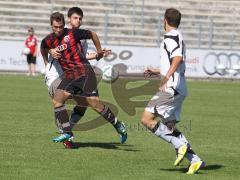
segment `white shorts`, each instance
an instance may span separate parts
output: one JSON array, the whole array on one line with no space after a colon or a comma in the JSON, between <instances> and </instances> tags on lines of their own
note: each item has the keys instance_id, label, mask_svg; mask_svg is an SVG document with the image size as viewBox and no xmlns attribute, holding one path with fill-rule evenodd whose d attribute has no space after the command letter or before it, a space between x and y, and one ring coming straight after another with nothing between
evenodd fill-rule
<instances>
[{"instance_id":1,"label":"white shorts","mask_svg":"<svg viewBox=\"0 0 240 180\"><path fill-rule=\"evenodd\" d=\"M63 73L62 69L60 65L57 60L52 60L54 61L48 61L50 62L46 65L45 76L45 84L47 85L49 92L49 93L52 97L54 91L55 91L54 87L57 88L57 84L52 82L56 82ZM53 88L52 85L52 84L55 84Z\"/></svg>"},{"instance_id":2,"label":"white shorts","mask_svg":"<svg viewBox=\"0 0 240 180\"><path fill-rule=\"evenodd\" d=\"M154 114L156 114L156 116L158 116L165 122L176 120L178 122L180 121L180 117L182 104L186 96L180 95L182 94L173 95L169 93L165 92L159 91L156 95L152 97L152 98L149 102L145 110Z\"/></svg>"}]
</instances>

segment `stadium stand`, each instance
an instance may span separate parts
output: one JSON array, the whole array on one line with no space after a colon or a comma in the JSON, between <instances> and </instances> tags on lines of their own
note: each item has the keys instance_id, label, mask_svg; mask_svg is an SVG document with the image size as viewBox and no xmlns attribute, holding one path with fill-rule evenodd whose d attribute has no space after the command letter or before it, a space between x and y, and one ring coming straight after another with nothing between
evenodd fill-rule
<instances>
[{"instance_id":1,"label":"stadium stand","mask_svg":"<svg viewBox=\"0 0 240 180\"><path fill-rule=\"evenodd\" d=\"M227 49L238 50L240 43L240 35L238 31L240 28L240 1L199 0L185 0L181 1L173 0L150 0L152 1L143 0L63 0L0 0L0 21L1 25L0 30L0 39L9 40L23 40L26 35L26 30L29 26L33 26L36 30L36 34L40 39L50 31L49 22L49 16L51 12L58 11L66 14L67 9L73 6L78 6L82 8L84 12L84 21L83 28L90 29L98 33L105 44L114 45L150 46L151 47L158 46L163 34L163 30L161 23L165 9L171 7L177 8L183 13L182 22L180 28L189 47L194 48Z\"/></svg>"}]
</instances>

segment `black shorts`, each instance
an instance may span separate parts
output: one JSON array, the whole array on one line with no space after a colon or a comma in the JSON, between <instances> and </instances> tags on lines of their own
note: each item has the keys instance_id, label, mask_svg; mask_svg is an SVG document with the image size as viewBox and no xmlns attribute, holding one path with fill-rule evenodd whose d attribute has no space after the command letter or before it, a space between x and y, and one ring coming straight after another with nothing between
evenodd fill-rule
<instances>
[{"instance_id":1,"label":"black shorts","mask_svg":"<svg viewBox=\"0 0 240 180\"><path fill-rule=\"evenodd\" d=\"M36 56L35 58L32 54L28 54L27 57L27 63L30 64L36 64Z\"/></svg>"},{"instance_id":2,"label":"black shorts","mask_svg":"<svg viewBox=\"0 0 240 180\"><path fill-rule=\"evenodd\" d=\"M99 96L97 88L97 83L94 78L90 78L89 76L82 76L76 79L66 78L61 79L61 81L57 88L55 89L59 89L64 90L68 92L73 95L76 95L84 97Z\"/></svg>"}]
</instances>

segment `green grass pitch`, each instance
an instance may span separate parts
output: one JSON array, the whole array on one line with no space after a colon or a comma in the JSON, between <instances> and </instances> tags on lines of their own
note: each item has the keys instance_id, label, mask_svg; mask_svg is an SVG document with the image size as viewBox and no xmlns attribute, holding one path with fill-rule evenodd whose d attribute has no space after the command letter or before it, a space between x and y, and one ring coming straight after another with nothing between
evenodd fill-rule
<instances>
[{"instance_id":1,"label":"green grass pitch","mask_svg":"<svg viewBox=\"0 0 240 180\"><path fill-rule=\"evenodd\" d=\"M36 77L28 77L21 75L0 75L0 113L1 117L0 134L0 179L47 179L51 180L58 179L81 179L86 180L90 179L115 180L121 179L128 180L141 180L164 179L172 180L181 179L192 179L207 180L214 179L218 180L229 179L240 179L239 150L240 146L239 141L240 133L239 129L240 125L240 82L214 82L188 81L189 95L184 103L181 119L180 128L189 140L194 150L199 154L202 159L206 161L207 167L196 175L189 176L185 174L188 163L185 159L181 165L175 168L173 165L175 158L175 151L171 146L153 135L141 126L139 122L143 107L137 108L135 115L129 115L120 107L118 117L125 122L129 128L128 134L129 138L126 144L120 145L118 136L110 124L106 124L97 128L87 131L79 131L75 132L75 140L80 148L72 150L65 149L62 144L53 143L51 139L58 135L53 119L53 113L49 97L42 76ZM100 96L103 100L111 103L117 106L117 101L113 97L110 85L102 82L99 85ZM89 109L81 123L86 123L90 119L96 118L96 113ZM147 100L151 96L137 96L132 100ZM137 86L138 82L128 86ZM120 102L126 101L120 98Z\"/></svg>"}]
</instances>

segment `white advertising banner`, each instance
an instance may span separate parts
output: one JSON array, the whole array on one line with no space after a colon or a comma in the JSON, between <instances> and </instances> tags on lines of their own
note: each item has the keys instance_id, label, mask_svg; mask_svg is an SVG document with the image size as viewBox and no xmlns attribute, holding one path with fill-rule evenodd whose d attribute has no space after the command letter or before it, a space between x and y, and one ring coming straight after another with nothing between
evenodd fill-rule
<instances>
[{"instance_id":1,"label":"white advertising banner","mask_svg":"<svg viewBox=\"0 0 240 180\"><path fill-rule=\"evenodd\" d=\"M228 51L207 50L187 49L186 56L186 77L209 78L240 78L240 53ZM98 67L102 68L105 64L111 64L117 66L119 70L124 70L128 73L142 73L145 67L149 66L158 67L160 59L160 49L158 48L137 47L117 46L108 46L112 49L113 53L112 55L96 63Z\"/></svg>"},{"instance_id":2,"label":"white advertising banner","mask_svg":"<svg viewBox=\"0 0 240 180\"><path fill-rule=\"evenodd\" d=\"M0 47L1 51L0 56L0 71L24 71L24 72L28 70L27 62L26 57L25 55L22 55L22 51L24 48L24 42L14 41L0 41ZM39 51L38 57L37 55L36 69L39 73L40 71L40 70L44 68L44 64L41 56Z\"/></svg>"},{"instance_id":3,"label":"white advertising banner","mask_svg":"<svg viewBox=\"0 0 240 180\"><path fill-rule=\"evenodd\" d=\"M214 78L240 78L240 54L237 52L225 51L207 50L187 49L186 60L186 76L189 77ZM120 72L120 74L129 74L133 73L139 74L143 73L145 67L150 66L155 67L159 67L160 55L159 48L140 47L124 46L103 46L103 47L112 49L112 53L111 55L100 60L101 61L92 60L91 64L96 66L102 69L106 65L111 64L115 66ZM27 71L26 56L20 54L24 46L24 42L14 41L0 41L0 47L1 51L0 56L0 71ZM40 54L37 58L37 72L44 68L43 60ZM90 47L88 51L93 51L94 49Z\"/></svg>"},{"instance_id":4,"label":"white advertising banner","mask_svg":"<svg viewBox=\"0 0 240 180\"><path fill-rule=\"evenodd\" d=\"M186 76L189 77L202 77L221 78L240 78L240 54L236 52L227 51L205 50L196 50L190 49L187 51L186 66Z\"/></svg>"},{"instance_id":5,"label":"white advertising banner","mask_svg":"<svg viewBox=\"0 0 240 180\"><path fill-rule=\"evenodd\" d=\"M103 46L103 47L108 48L112 50L112 54L107 57L104 58L99 61L91 61L91 64L96 66L102 69L104 66L109 64L114 65L119 72L120 70L120 74L131 73L137 73L135 74L143 73L144 69L148 66L157 67L159 66L159 61L160 55L159 50L158 48L140 47L117 46L106 46L108 47ZM91 48L89 48L90 50L91 52Z\"/></svg>"}]
</instances>

